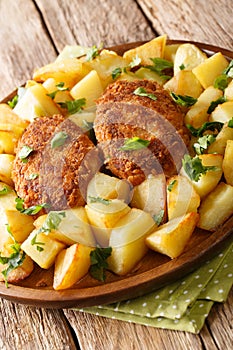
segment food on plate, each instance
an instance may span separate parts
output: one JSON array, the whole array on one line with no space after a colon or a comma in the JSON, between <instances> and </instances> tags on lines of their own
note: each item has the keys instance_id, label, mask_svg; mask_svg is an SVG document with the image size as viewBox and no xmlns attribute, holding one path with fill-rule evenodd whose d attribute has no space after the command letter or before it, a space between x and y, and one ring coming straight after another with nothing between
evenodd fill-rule
<instances>
[{"instance_id":1,"label":"food on plate","mask_svg":"<svg viewBox=\"0 0 233 350\"><path fill-rule=\"evenodd\" d=\"M163 35L135 48L129 50L122 54L99 47L86 48L77 45L65 47L54 62L35 70L33 78L20 88L12 100L0 105L0 279L6 283L17 283L30 275L35 267L54 270L53 288L58 291L72 287L88 274L101 282L109 281L105 271L121 276L136 272L144 256L151 250L155 260L160 253L174 260L190 247L192 236L200 233L196 228L215 232L233 213L233 185L232 168L233 146L233 61L229 62L220 51L210 56L196 45L188 43L170 45L167 41L167 36Z\"/></svg>"}]
</instances>

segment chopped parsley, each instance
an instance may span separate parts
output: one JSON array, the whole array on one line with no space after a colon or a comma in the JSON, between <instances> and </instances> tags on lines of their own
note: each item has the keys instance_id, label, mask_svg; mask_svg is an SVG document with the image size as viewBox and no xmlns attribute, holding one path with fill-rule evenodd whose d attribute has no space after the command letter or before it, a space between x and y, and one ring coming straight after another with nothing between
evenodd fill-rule
<instances>
[{"instance_id":1,"label":"chopped parsley","mask_svg":"<svg viewBox=\"0 0 233 350\"><path fill-rule=\"evenodd\" d=\"M157 225L158 226L162 223L164 216L165 212L164 210L160 210L160 211L157 215L153 215L153 219Z\"/></svg>"},{"instance_id":2,"label":"chopped parsley","mask_svg":"<svg viewBox=\"0 0 233 350\"><path fill-rule=\"evenodd\" d=\"M90 269L89 271L92 277L102 282L106 281L106 270L108 267L107 258L111 255L112 251L111 247L102 248L98 247L96 249L91 251L90 256L91 264Z\"/></svg>"},{"instance_id":3,"label":"chopped parsley","mask_svg":"<svg viewBox=\"0 0 233 350\"><path fill-rule=\"evenodd\" d=\"M43 242L37 241L37 237L39 232L37 232L34 236L31 241L31 245L36 245L36 249L40 252L42 252L44 249L42 246L46 244Z\"/></svg>"},{"instance_id":4,"label":"chopped parsley","mask_svg":"<svg viewBox=\"0 0 233 350\"><path fill-rule=\"evenodd\" d=\"M8 101L8 105L13 109L16 105L18 102L18 95L16 95L11 99L13 100Z\"/></svg>"},{"instance_id":5,"label":"chopped parsley","mask_svg":"<svg viewBox=\"0 0 233 350\"><path fill-rule=\"evenodd\" d=\"M217 100L211 102L209 107L207 111L208 114L211 114L218 105L223 103L227 101L226 100L224 96L219 97Z\"/></svg>"},{"instance_id":6,"label":"chopped parsley","mask_svg":"<svg viewBox=\"0 0 233 350\"><path fill-rule=\"evenodd\" d=\"M35 150L31 147L26 145L24 145L21 149L18 154L19 158L21 159L23 163L27 163L28 162L28 158L32 153Z\"/></svg>"},{"instance_id":7,"label":"chopped parsley","mask_svg":"<svg viewBox=\"0 0 233 350\"><path fill-rule=\"evenodd\" d=\"M56 133L52 139L50 143L52 149L57 148L63 145L66 141L68 137L68 134L66 132L62 131L57 133Z\"/></svg>"},{"instance_id":8,"label":"chopped parsley","mask_svg":"<svg viewBox=\"0 0 233 350\"><path fill-rule=\"evenodd\" d=\"M125 139L124 144L124 145L120 147L120 150L127 151L139 150L145 148L147 148L149 146L150 142L149 140L145 140L138 137L131 137L133 138L129 138Z\"/></svg>"},{"instance_id":9,"label":"chopped parsley","mask_svg":"<svg viewBox=\"0 0 233 350\"><path fill-rule=\"evenodd\" d=\"M143 87L139 87L133 91L133 95L134 94L138 96L147 97L153 100L157 100L157 97L152 93L147 93L145 89Z\"/></svg>"},{"instance_id":10,"label":"chopped parsley","mask_svg":"<svg viewBox=\"0 0 233 350\"><path fill-rule=\"evenodd\" d=\"M82 99L73 100L71 101L61 102L57 103L63 108L67 109L67 110L69 114L73 114L81 111L85 105L86 103L86 99L84 98L80 98Z\"/></svg>"},{"instance_id":11,"label":"chopped parsley","mask_svg":"<svg viewBox=\"0 0 233 350\"><path fill-rule=\"evenodd\" d=\"M197 156L196 155L193 159L190 155L185 154L183 159L182 161L183 167L186 173L192 181L197 182L200 178L203 175L207 173L207 171L213 170L217 170L217 167L215 166L205 166L202 164L202 160Z\"/></svg>"},{"instance_id":12,"label":"chopped parsley","mask_svg":"<svg viewBox=\"0 0 233 350\"><path fill-rule=\"evenodd\" d=\"M180 70L184 70L185 69L185 65L182 63L179 67Z\"/></svg>"},{"instance_id":13,"label":"chopped parsley","mask_svg":"<svg viewBox=\"0 0 233 350\"><path fill-rule=\"evenodd\" d=\"M59 82L61 83L56 84L57 90L56 90L52 92L47 94L47 96L52 97L50 98L54 99L56 95L59 91L65 91L69 90L69 88L64 86L66 84L63 82Z\"/></svg>"},{"instance_id":14,"label":"chopped parsley","mask_svg":"<svg viewBox=\"0 0 233 350\"><path fill-rule=\"evenodd\" d=\"M88 51L86 55L86 61L90 61L97 57L98 56L99 56L101 51L103 47L103 43L101 43L99 47L99 48L95 45L92 46Z\"/></svg>"},{"instance_id":15,"label":"chopped parsley","mask_svg":"<svg viewBox=\"0 0 233 350\"><path fill-rule=\"evenodd\" d=\"M139 66L141 63L141 59L137 54L129 64L129 67L132 68Z\"/></svg>"},{"instance_id":16,"label":"chopped parsley","mask_svg":"<svg viewBox=\"0 0 233 350\"><path fill-rule=\"evenodd\" d=\"M232 120L231 118L228 122L228 125L227 126L231 128L233 128L233 118L232 116Z\"/></svg>"},{"instance_id":17,"label":"chopped parsley","mask_svg":"<svg viewBox=\"0 0 233 350\"><path fill-rule=\"evenodd\" d=\"M119 67L115 68L112 72L112 79L114 80L118 78L121 74L122 72L122 68Z\"/></svg>"},{"instance_id":18,"label":"chopped parsley","mask_svg":"<svg viewBox=\"0 0 233 350\"><path fill-rule=\"evenodd\" d=\"M90 202L91 203L101 203L105 205L109 205L111 202L111 200L102 198L101 197L97 197L89 196Z\"/></svg>"},{"instance_id":19,"label":"chopped parsley","mask_svg":"<svg viewBox=\"0 0 233 350\"><path fill-rule=\"evenodd\" d=\"M172 180L169 184L167 188L168 191L171 192L174 186L177 182L177 180L173 179L175 180Z\"/></svg>"},{"instance_id":20,"label":"chopped parsley","mask_svg":"<svg viewBox=\"0 0 233 350\"><path fill-rule=\"evenodd\" d=\"M180 95L173 92L170 92L170 94L173 100L179 105L185 107L189 107L193 105L197 102L197 99L191 96L185 95Z\"/></svg>"},{"instance_id":21,"label":"chopped parsley","mask_svg":"<svg viewBox=\"0 0 233 350\"><path fill-rule=\"evenodd\" d=\"M8 194L11 190L9 190L11 189L6 186L3 186L1 190L0 191L0 196Z\"/></svg>"},{"instance_id":22,"label":"chopped parsley","mask_svg":"<svg viewBox=\"0 0 233 350\"><path fill-rule=\"evenodd\" d=\"M215 79L214 84L214 88L220 89L220 90L224 91L225 89L228 85L229 79L227 75L225 74L223 74L219 76Z\"/></svg>"},{"instance_id":23,"label":"chopped parsley","mask_svg":"<svg viewBox=\"0 0 233 350\"><path fill-rule=\"evenodd\" d=\"M14 242L10 247L13 251L8 257L2 256L0 251L0 263L4 265L7 265L5 269L1 272L4 277L6 287L8 287L8 277L11 271L22 265L26 255L21 249L20 245L15 239L10 229L9 225L7 225L7 230L9 234L12 238Z\"/></svg>"},{"instance_id":24,"label":"chopped parsley","mask_svg":"<svg viewBox=\"0 0 233 350\"><path fill-rule=\"evenodd\" d=\"M201 137L200 136L196 143L194 143L193 147L195 151L198 155L203 154L206 149L207 151L208 146L214 142L216 138L215 137L214 135L210 134L206 135L205 135Z\"/></svg>"},{"instance_id":25,"label":"chopped parsley","mask_svg":"<svg viewBox=\"0 0 233 350\"><path fill-rule=\"evenodd\" d=\"M153 65L149 65L145 67L155 72L160 76L166 80L171 78L171 76L164 73L165 70L169 69L173 69L173 63L170 61L160 58L150 58L153 63Z\"/></svg>"},{"instance_id":26,"label":"chopped parsley","mask_svg":"<svg viewBox=\"0 0 233 350\"><path fill-rule=\"evenodd\" d=\"M48 208L48 204L44 203L39 205L35 205L28 208L25 208L24 205L24 200L22 198L16 197L18 198L15 198L16 205L16 209L21 213L25 214L26 215L34 215L38 214L41 210L43 208Z\"/></svg>"},{"instance_id":27,"label":"chopped parsley","mask_svg":"<svg viewBox=\"0 0 233 350\"><path fill-rule=\"evenodd\" d=\"M187 124L186 126L190 131L193 136L199 137L203 135L204 133L205 132L209 130L215 133L216 134L221 130L224 124L225 123L214 121L216 122L205 122L201 127L196 129L191 125Z\"/></svg>"}]
</instances>

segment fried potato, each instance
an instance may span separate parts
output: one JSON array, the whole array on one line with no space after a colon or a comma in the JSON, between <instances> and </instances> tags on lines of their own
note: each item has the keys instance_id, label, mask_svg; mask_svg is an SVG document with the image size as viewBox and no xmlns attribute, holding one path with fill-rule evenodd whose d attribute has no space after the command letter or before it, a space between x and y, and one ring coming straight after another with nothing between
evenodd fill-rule
<instances>
[{"instance_id":1,"label":"fried potato","mask_svg":"<svg viewBox=\"0 0 233 350\"><path fill-rule=\"evenodd\" d=\"M233 80L232 80L224 91L224 96L227 101L232 101L233 99Z\"/></svg>"},{"instance_id":2,"label":"fried potato","mask_svg":"<svg viewBox=\"0 0 233 350\"><path fill-rule=\"evenodd\" d=\"M13 186L13 182L11 176L12 172L13 162L15 158L15 156L11 154L0 154L0 181L1 181L9 185L9 186Z\"/></svg>"},{"instance_id":3,"label":"fried potato","mask_svg":"<svg viewBox=\"0 0 233 350\"><path fill-rule=\"evenodd\" d=\"M11 271L7 277L7 282L12 283L17 283L23 280L29 276L32 272L34 268L34 264L32 260L29 256L26 255L24 260L21 266L18 267ZM2 272L7 268L7 264L0 264L0 281L4 281L5 280L4 277L1 272Z\"/></svg>"},{"instance_id":4,"label":"fried potato","mask_svg":"<svg viewBox=\"0 0 233 350\"><path fill-rule=\"evenodd\" d=\"M22 119L14 112L10 106L4 103L0 104L0 124L11 124L20 128L25 129L28 125L30 123Z\"/></svg>"},{"instance_id":5,"label":"fried potato","mask_svg":"<svg viewBox=\"0 0 233 350\"><path fill-rule=\"evenodd\" d=\"M15 149L17 145L17 143L22 134L23 134L24 130L23 128L13 124L0 124L0 153L15 154Z\"/></svg>"},{"instance_id":6,"label":"fried potato","mask_svg":"<svg viewBox=\"0 0 233 350\"><path fill-rule=\"evenodd\" d=\"M225 123L232 119L233 103L233 101L228 101L221 104L219 104L211 114L209 120L212 121L217 121Z\"/></svg>"},{"instance_id":7,"label":"fried potato","mask_svg":"<svg viewBox=\"0 0 233 350\"><path fill-rule=\"evenodd\" d=\"M195 228L199 218L199 214L191 212L184 216L175 218L169 221L165 224L161 226L152 233L146 238L146 243L150 249L154 250L158 252L166 255L173 259L179 256L183 251L193 232Z\"/></svg>"},{"instance_id":8,"label":"fried potato","mask_svg":"<svg viewBox=\"0 0 233 350\"><path fill-rule=\"evenodd\" d=\"M228 184L232 186L233 186L233 140L228 140L227 142L222 165L224 176L227 183Z\"/></svg>"},{"instance_id":9,"label":"fried potato","mask_svg":"<svg viewBox=\"0 0 233 350\"><path fill-rule=\"evenodd\" d=\"M182 95L190 96L194 98L198 98L202 92L204 90L203 89L199 81L192 72L193 71L185 70L179 70L168 82L164 84L164 88L177 94Z\"/></svg>"},{"instance_id":10,"label":"fried potato","mask_svg":"<svg viewBox=\"0 0 233 350\"><path fill-rule=\"evenodd\" d=\"M207 55L195 45L190 43L180 44L176 52L174 62L174 75L176 75L180 70L182 66L184 70L191 70L203 62L207 59Z\"/></svg>"},{"instance_id":11,"label":"fried potato","mask_svg":"<svg viewBox=\"0 0 233 350\"><path fill-rule=\"evenodd\" d=\"M67 289L73 285L86 275L90 267L90 253L92 248L85 246L81 244L74 244L68 248L61 251L57 256L55 262L54 276L53 285L53 289L58 290Z\"/></svg>"},{"instance_id":12,"label":"fried potato","mask_svg":"<svg viewBox=\"0 0 233 350\"><path fill-rule=\"evenodd\" d=\"M215 231L215 229L224 223L233 213L233 186L221 182L202 202L199 210L200 218L198 225L201 229L212 231Z\"/></svg>"},{"instance_id":13,"label":"fried potato","mask_svg":"<svg viewBox=\"0 0 233 350\"><path fill-rule=\"evenodd\" d=\"M218 153L224 155L225 150L226 146L228 140L233 140L233 128L232 128L228 126L228 122L226 122L221 130L218 134L215 140L208 148L208 153Z\"/></svg>"},{"instance_id":14,"label":"fried potato","mask_svg":"<svg viewBox=\"0 0 233 350\"><path fill-rule=\"evenodd\" d=\"M48 94L54 95L53 101L57 103L63 102L72 101L73 99L70 94L70 93L65 86L62 89L57 86L57 84L54 78L48 78L47 81L46 79L42 85L46 90L47 90ZM62 90L63 89L65 90Z\"/></svg>"}]
</instances>

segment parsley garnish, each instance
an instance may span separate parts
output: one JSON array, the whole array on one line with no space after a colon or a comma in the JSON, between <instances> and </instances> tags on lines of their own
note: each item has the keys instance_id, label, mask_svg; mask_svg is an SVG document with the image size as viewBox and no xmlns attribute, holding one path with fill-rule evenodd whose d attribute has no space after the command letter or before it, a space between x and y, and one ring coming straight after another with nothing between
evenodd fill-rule
<instances>
[{"instance_id":1,"label":"parsley garnish","mask_svg":"<svg viewBox=\"0 0 233 350\"><path fill-rule=\"evenodd\" d=\"M118 67L116 68L112 71L112 79L116 79L120 76L122 72L122 68Z\"/></svg>"},{"instance_id":2,"label":"parsley garnish","mask_svg":"<svg viewBox=\"0 0 233 350\"><path fill-rule=\"evenodd\" d=\"M206 149L207 151L208 146L214 142L216 138L215 137L214 135L210 134L206 135L205 135L199 138L197 141L193 146L195 150L198 155L203 154Z\"/></svg>"},{"instance_id":3,"label":"parsley garnish","mask_svg":"<svg viewBox=\"0 0 233 350\"><path fill-rule=\"evenodd\" d=\"M223 74L219 76L215 79L214 84L214 88L215 88L219 89L223 91L228 86L228 82L229 80L226 74Z\"/></svg>"},{"instance_id":4,"label":"parsley garnish","mask_svg":"<svg viewBox=\"0 0 233 350\"><path fill-rule=\"evenodd\" d=\"M228 125L227 126L231 128L233 128L233 118L232 116L232 120L231 118L228 122Z\"/></svg>"},{"instance_id":5,"label":"parsley garnish","mask_svg":"<svg viewBox=\"0 0 233 350\"><path fill-rule=\"evenodd\" d=\"M180 70L184 70L185 69L185 65L182 63L179 67Z\"/></svg>"},{"instance_id":6,"label":"parsley garnish","mask_svg":"<svg viewBox=\"0 0 233 350\"><path fill-rule=\"evenodd\" d=\"M173 67L173 63L167 60L160 58L150 58L153 63L153 65L149 65L145 67L155 72L159 75L163 77L165 79L169 79L172 77L169 75L164 75L164 71L167 69L172 69Z\"/></svg>"},{"instance_id":7,"label":"parsley garnish","mask_svg":"<svg viewBox=\"0 0 233 350\"><path fill-rule=\"evenodd\" d=\"M223 71L223 74L226 74L228 77L233 78L233 60L231 60L231 61L228 66L229 67L225 67L227 68Z\"/></svg>"},{"instance_id":8,"label":"parsley garnish","mask_svg":"<svg viewBox=\"0 0 233 350\"><path fill-rule=\"evenodd\" d=\"M139 150L145 148L149 146L150 142L149 140L145 140L138 137L131 137L133 138L129 138L125 139L124 144L124 145L120 147L120 150L126 151Z\"/></svg>"},{"instance_id":9,"label":"parsley garnish","mask_svg":"<svg viewBox=\"0 0 233 350\"><path fill-rule=\"evenodd\" d=\"M0 191L0 196L8 194L11 190L7 187L5 186L4 185Z\"/></svg>"},{"instance_id":10,"label":"parsley garnish","mask_svg":"<svg viewBox=\"0 0 233 350\"><path fill-rule=\"evenodd\" d=\"M207 111L208 114L211 114L218 105L223 103L227 101L226 100L224 96L222 96L216 100L211 102L209 107Z\"/></svg>"},{"instance_id":11,"label":"parsley garnish","mask_svg":"<svg viewBox=\"0 0 233 350\"><path fill-rule=\"evenodd\" d=\"M106 281L106 275L105 271L108 267L107 258L111 255L112 251L112 247L103 248L97 247L96 249L91 251L90 256L91 263L90 270L89 270L92 277L102 282Z\"/></svg>"},{"instance_id":12,"label":"parsley garnish","mask_svg":"<svg viewBox=\"0 0 233 350\"><path fill-rule=\"evenodd\" d=\"M24 205L24 200L21 198L17 198L19 197L15 198L16 205L16 209L21 213L25 214L26 215L35 215L39 213L42 208L48 208L48 204L44 203L39 205L32 206L28 208L25 208Z\"/></svg>"},{"instance_id":13,"label":"parsley garnish","mask_svg":"<svg viewBox=\"0 0 233 350\"><path fill-rule=\"evenodd\" d=\"M61 83L56 84L57 90L56 90L52 92L47 94L47 96L52 97L50 98L54 99L56 95L59 91L66 91L70 89L68 87L64 87L65 83L63 82L59 82Z\"/></svg>"},{"instance_id":14,"label":"parsley garnish","mask_svg":"<svg viewBox=\"0 0 233 350\"><path fill-rule=\"evenodd\" d=\"M193 105L197 102L197 99L192 97L193 96L181 95L177 94L173 92L170 92L170 94L172 98L178 105L186 107L189 107Z\"/></svg>"},{"instance_id":15,"label":"parsley garnish","mask_svg":"<svg viewBox=\"0 0 233 350\"><path fill-rule=\"evenodd\" d=\"M157 97L153 94L151 93L147 93L145 89L142 87L138 87L137 89L133 91L133 95L134 94L138 96L147 97L153 100L157 100Z\"/></svg>"},{"instance_id":16,"label":"parsley garnish","mask_svg":"<svg viewBox=\"0 0 233 350\"><path fill-rule=\"evenodd\" d=\"M86 99L84 98L82 98L80 99L75 100L71 101L61 102L57 103L62 107L60 108L65 108L67 109L69 114L73 114L81 111L83 107L84 107L86 103Z\"/></svg>"},{"instance_id":17,"label":"parsley garnish","mask_svg":"<svg viewBox=\"0 0 233 350\"><path fill-rule=\"evenodd\" d=\"M98 49L96 45L94 45L91 47L86 55L86 61L90 61L97 57L98 56L99 56L101 51L103 47L103 43L101 43Z\"/></svg>"},{"instance_id":18,"label":"parsley garnish","mask_svg":"<svg viewBox=\"0 0 233 350\"><path fill-rule=\"evenodd\" d=\"M164 217L165 210L164 212L164 210L160 210L160 211L157 215L153 215L153 218L155 222L157 225L158 226L160 225Z\"/></svg>"},{"instance_id":19,"label":"parsley garnish","mask_svg":"<svg viewBox=\"0 0 233 350\"><path fill-rule=\"evenodd\" d=\"M26 254L21 250L20 245L15 239L10 229L9 225L7 225L7 230L10 235L14 241L14 245L13 243L10 247L12 248L13 252L14 253L11 253L9 257L2 256L0 252L0 263L5 265L6 264L7 264L6 268L1 272L4 277L6 287L8 287L8 277L11 271L22 265L25 258Z\"/></svg>"},{"instance_id":20,"label":"parsley garnish","mask_svg":"<svg viewBox=\"0 0 233 350\"><path fill-rule=\"evenodd\" d=\"M169 184L167 188L168 191L171 192L174 186L177 182L177 180L172 180Z\"/></svg>"},{"instance_id":21,"label":"parsley garnish","mask_svg":"<svg viewBox=\"0 0 233 350\"><path fill-rule=\"evenodd\" d=\"M25 145L24 145L21 149L18 154L19 158L21 159L23 163L27 163L28 162L28 158L34 150L32 147Z\"/></svg>"},{"instance_id":22,"label":"parsley garnish","mask_svg":"<svg viewBox=\"0 0 233 350\"><path fill-rule=\"evenodd\" d=\"M8 101L8 105L13 109L16 105L18 102L18 95L17 95L13 97L11 101Z\"/></svg>"},{"instance_id":23,"label":"parsley garnish","mask_svg":"<svg viewBox=\"0 0 233 350\"><path fill-rule=\"evenodd\" d=\"M191 180L196 182L200 179L201 175L207 174L205 173L208 171L213 170L217 170L217 167L215 166L203 166L202 161L198 156L196 156L193 158L189 155L185 154L187 155L184 155L184 159L182 161L183 167L185 171Z\"/></svg>"},{"instance_id":24,"label":"parsley garnish","mask_svg":"<svg viewBox=\"0 0 233 350\"><path fill-rule=\"evenodd\" d=\"M132 68L139 66L141 63L141 59L137 54L129 64L129 67Z\"/></svg>"},{"instance_id":25,"label":"parsley garnish","mask_svg":"<svg viewBox=\"0 0 233 350\"><path fill-rule=\"evenodd\" d=\"M96 197L90 196L89 195L90 203L97 203L97 202L101 203L105 205L109 205L111 201L109 199L105 199L100 197Z\"/></svg>"},{"instance_id":26,"label":"parsley garnish","mask_svg":"<svg viewBox=\"0 0 233 350\"><path fill-rule=\"evenodd\" d=\"M36 245L36 249L40 252L42 252L44 249L42 246L46 244L43 242L37 241L37 237L39 232L37 232L34 236L31 241L31 245Z\"/></svg>"},{"instance_id":27,"label":"parsley garnish","mask_svg":"<svg viewBox=\"0 0 233 350\"><path fill-rule=\"evenodd\" d=\"M187 124L186 126L190 131L192 134L192 135L197 137L202 136L205 131L209 130L215 132L213 133L218 133L222 128L223 127L223 123L221 122L205 122L201 127L196 129L191 125Z\"/></svg>"},{"instance_id":28,"label":"parsley garnish","mask_svg":"<svg viewBox=\"0 0 233 350\"><path fill-rule=\"evenodd\" d=\"M57 148L63 145L66 141L68 137L68 134L66 132L62 131L57 133L56 133L52 139L50 144L52 149Z\"/></svg>"}]
</instances>

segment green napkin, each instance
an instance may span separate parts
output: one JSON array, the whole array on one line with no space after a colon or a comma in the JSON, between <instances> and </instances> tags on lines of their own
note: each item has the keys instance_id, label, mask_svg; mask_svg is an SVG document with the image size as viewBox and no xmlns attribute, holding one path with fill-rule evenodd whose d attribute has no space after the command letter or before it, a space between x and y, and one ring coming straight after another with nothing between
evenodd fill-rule
<instances>
[{"instance_id":1,"label":"green napkin","mask_svg":"<svg viewBox=\"0 0 233 350\"><path fill-rule=\"evenodd\" d=\"M233 243L212 259L208 261L194 272L186 276L180 280L167 286L138 298L107 305L103 305L81 309L81 311L120 320L142 324L148 326L198 333L202 328L212 306L216 302L225 302L229 292L233 283Z\"/></svg>"}]
</instances>

